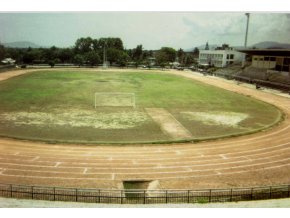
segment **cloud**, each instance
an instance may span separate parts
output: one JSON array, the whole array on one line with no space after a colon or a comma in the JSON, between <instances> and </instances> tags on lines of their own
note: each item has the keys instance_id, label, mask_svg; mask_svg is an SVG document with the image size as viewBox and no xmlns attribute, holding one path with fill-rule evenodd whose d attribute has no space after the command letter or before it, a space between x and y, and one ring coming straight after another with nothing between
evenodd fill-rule
<instances>
[{"instance_id":1,"label":"cloud","mask_svg":"<svg viewBox=\"0 0 290 218\"><path fill-rule=\"evenodd\" d=\"M246 26L246 17L244 13L200 12L70 12L68 13L0 13L0 37L2 42L21 41L29 41L46 46L56 45L57 46L72 46L77 38L89 36L96 38L112 36L113 37L120 37L123 41L126 48L132 48L139 44L143 44L144 49L158 49L163 46L170 46L177 49L180 48L186 49L205 44L208 40L210 44L218 44L227 43L231 45L243 45ZM289 42L290 28L290 13L251 13L250 18L249 34L248 41L249 45L263 41L268 41Z\"/></svg>"}]
</instances>

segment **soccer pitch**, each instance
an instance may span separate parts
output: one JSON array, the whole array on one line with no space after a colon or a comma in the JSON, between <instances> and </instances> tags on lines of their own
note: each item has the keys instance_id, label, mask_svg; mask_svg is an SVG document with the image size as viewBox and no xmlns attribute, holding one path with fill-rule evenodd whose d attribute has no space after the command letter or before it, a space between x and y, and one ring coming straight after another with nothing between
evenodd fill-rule
<instances>
[{"instance_id":1,"label":"soccer pitch","mask_svg":"<svg viewBox=\"0 0 290 218\"><path fill-rule=\"evenodd\" d=\"M54 142L83 143L149 143L179 141L194 141L245 134L258 131L269 127L277 123L283 115L276 107L249 97L238 94L178 76L169 74L164 71L128 70L104 70L55 69L53 70L40 70L0 82L0 135L9 137ZM133 93L134 99L134 106L123 103L133 98L124 99L115 105L105 104L97 105L96 93ZM102 97L102 102L118 101L117 95L106 95Z\"/></svg>"}]
</instances>

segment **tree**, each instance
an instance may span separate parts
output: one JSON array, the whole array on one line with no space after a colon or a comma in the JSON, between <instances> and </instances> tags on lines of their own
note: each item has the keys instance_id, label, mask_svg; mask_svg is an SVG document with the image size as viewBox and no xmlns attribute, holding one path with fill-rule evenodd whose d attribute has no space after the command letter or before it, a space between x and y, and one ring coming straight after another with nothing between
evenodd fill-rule
<instances>
[{"instance_id":1,"label":"tree","mask_svg":"<svg viewBox=\"0 0 290 218\"><path fill-rule=\"evenodd\" d=\"M73 53L72 49L68 48L63 48L65 49L59 49L59 51L57 53L57 58L59 58L62 63L67 63L71 61L73 57Z\"/></svg>"},{"instance_id":2,"label":"tree","mask_svg":"<svg viewBox=\"0 0 290 218\"><path fill-rule=\"evenodd\" d=\"M83 55L78 54L76 55L75 55L73 59L73 63L78 65L79 66L83 65L84 61L84 59Z\"/></svg>"},{"instance_id":3,"label":"tree","mask_svg":"<svg viewBox=\"0 0 290 218\"><path fill-rule=\"evenodd\" d=\"M207 41L205 48L205 50L209 50L209 46Z\"/></svg>"},{"instance_id":4,"label":"tree","mask_svg":"<svg viewBox=\"0 0 290 218\"><path fill-rule=\"evenodd\" d=\"M128 61L129 57L127 53L124 51L113 48L108 48L107 51L107 59L110 63L114 63L119 64L125 66L127 61Z\"/></svg>"},{"instance_id":5,"label":"tree","mask_svg":"<svg viewBox=\"0 0 290 218\"><path fill-rule=\"evenodd\" d=\"M98 39L93 39L92 42L92 47L94 51L97 51L101 49L101 47L100 47Z\"/></svg>"},{"instance_id":6,"label":"tree","mask_svg":"<svg viewBox=\"0 0 290 218\"><path fill-rule=\"evenodd\" d=\"M177 52L177 55L179 63L184 64L185 60L184 61L185 55L185 51L184 53L183 49L180 48Z\"/></svg>"},{"instance_id":7,"label":"tree","mask_svg":"<svg viewBox=\"0 0 290 218\"><path fill-rule=\"evenodd\" d=\"M0 61L4 59L5 57L5 52L6 54L5 50L5 47L4 46L0 44Z\"/></svg>"},{"instance_id":8,"label":"tree","mask_svg":"<svg viewBox=\"0 0 290 218\"><path fill-rule=\"evenodd\" d=\"M91 65L92 66L96 65L100 63L100 58L97 52L93 51L91 51L85 54L85 61Z\"/></svg>"},{"instance_id":9,"label":"tree","mask_svg":"<svg viewBox=\"0 0 290 218\"><path fill-rule=\"evenodd\" d=\"M121 50L119 57L118 64L122 67L126 66L129 59L130 58L126 52L122 51Z\"/></svg>"},{"instance_id":10,"label":"tree","mask_svg":"<svg viewBox=\"0 0 290 218\"><path fill-rule=\"evenodd\" d=\"M198 57L199 55L199 50L196 46L193 51L193 55L194 57Z\"/></svg>"},{"instance_id":11,"label":"tree","mask_svg":"<svg viewBox=\"0 0 290 218\"><path fill-rule=\"evenodd\" d=\"M133 53L133 60L138 61L139 59L139 62L142 58L143 52L142 45L136 45L138 46L134 49L132 53Z\"/></svg>"},{"instance_id":12,"label":"tree","mask_svg":"<svg viewBox=\"0 0 290 218\"><path fill-rule=\"evenodd\" d=\"M186 54L184 60L184 65L186 66L190 66L195 63L195 62L194 58L192 54Z\"/></svg>"},{"instance_id":13,"label":"tree","mask_svg":"<svg viewBox=\"0 0 290 218\"><path fill-rule=\"evenodd\" d=\"M137 46L134 50L133 48L132 54L132 58L135 62L136 67L138 67L140 63L142 60L143 56L143 52L142 45L137 45Z\"/></svg>"},{"instance_id":14,"label":"tree","mask_svg":"<svg viewBox=\"0 0 290 218\"><path fill-rule=\"evenodd\" d=\"M172 62L174 61L176 57L176 53L175 49L168 47L162 47L158 52L157 50L156 57L156 63L159 65L164 67L164 66L170 62Z\"/></svg>"},{"instance_id":15,"label":"tree","mask_svg":"<svg viewBox=\"0 0 290 218\"><path fill-rule=\"evenodd\" d=\"M75 41L75 46L74 48L76 53L78 53L83 54L93 50L94 46L93 43L93 39L90 37L82 38L84 37L77 39L76 43Z\"/></svg>"},{"instance_id":16,"label":"tree","mask_svg":"<svg viewBox=\"0 0 290 218\"><path fill-rule=\"evenodd\" d=\"M36 49L28 48L27 52L23 55L23 62L26 64L33 64L34 62L38 62L43 59L42 55L44 54L38 49Z\"/></svg>"},{"instance_id":17,"label":"tree","mask_svg":"<svg viewBox=\"0 0 290 218\"><path fill-rule=\"evenodd\" d=\"M100 38L98 44L99 44L99 48L102 48L103 49L106 44L106 48L113 48L119 50L124 50L123 43L121 39L119 38Z\"/></svg>"},{"instance_id":18,"label":"tree","mask_svg":"<svg viewBox=\"0 0 290 218\"><path fill-rule=\"evenodd\" d=\"M59 50L57 47L53 46L51 47L48 49L47 49L43 52L44 54L44 58L46 63L51 62L49 61L54 60L58 58Z\"/></svg>"}]
</instances>

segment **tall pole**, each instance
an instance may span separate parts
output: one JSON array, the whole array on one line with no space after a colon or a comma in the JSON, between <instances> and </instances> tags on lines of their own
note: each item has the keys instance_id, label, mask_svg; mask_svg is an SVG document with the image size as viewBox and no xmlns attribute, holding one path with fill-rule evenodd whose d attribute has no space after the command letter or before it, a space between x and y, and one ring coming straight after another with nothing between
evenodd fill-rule
<instances>
[{"instance_id":1,"label":"tall pole","mask_svg":"<svg viewBox=\"0 0 290 218\"><path fill-rule=\"evenodd\" d=\"M106 40L104 43L103 57L103 68L106 68L107 67L107 63L106 50Z\"/></svg>"},{"instance_id":2,"label":"tall pole","mask_svg":"<svg viewBox=\"0 0 290 218\"><path fill-rule=\"evenodd\" d=\"M245 40L244 47L246 50L247 44L248 33L249 21L250 13L246 13L245 15L247 16L247 20L246 31ZM245 53L243 59L242 63L242 67L245 67L246 58L246 54Z\"/></svg>"},{"instance_id":3,"label":"tall pole","mask_svg":"<svg viewBox=\"0 0 290 218\"><path fill-rule=\"evenodd\" d=\"M250 13L246 13L245 15L247 16L247 21L246 30L245 41L244 46L246 49L247 45L248 31L249 23Z\"/></svg>"}]
</instances>

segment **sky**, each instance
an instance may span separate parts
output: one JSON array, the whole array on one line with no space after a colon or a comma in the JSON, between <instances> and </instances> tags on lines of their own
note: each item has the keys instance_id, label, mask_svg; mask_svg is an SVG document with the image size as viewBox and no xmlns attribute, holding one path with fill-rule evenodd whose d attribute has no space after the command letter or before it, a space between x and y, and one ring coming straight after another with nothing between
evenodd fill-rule
<instances>
[{"instance_id":1,"label":"sky","mask_svg":"<svg viewBox=\"0 0 290 218\"><path fill-rule=\"evenodd\" d=\"M109 37L120 37L126 49L137 47L135 46L142 44L144 49L158 49L164 46L176 48L190 49L207 43L220 45L226 43L235 46L240 46L244 45L246 26L246 17L244 12L134 12L114 12L13 12L0 12L0 42L5 43L19 41L29 41L37 44L41 46L48 46L68 47L73 46L76 40L81 37L90 37L94 38ZM256 12L250 14L250 19L248 41L248 45L252 45L258 42L267 41L275 41L283 43L290 43L290 13L285 13L281 12L275 13Z\"/></svg>"}]
</instances>

